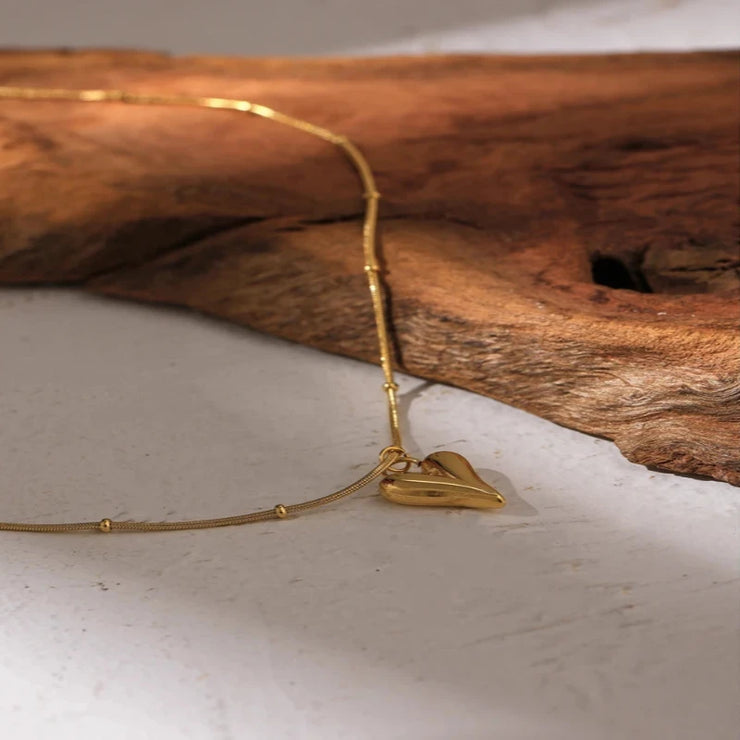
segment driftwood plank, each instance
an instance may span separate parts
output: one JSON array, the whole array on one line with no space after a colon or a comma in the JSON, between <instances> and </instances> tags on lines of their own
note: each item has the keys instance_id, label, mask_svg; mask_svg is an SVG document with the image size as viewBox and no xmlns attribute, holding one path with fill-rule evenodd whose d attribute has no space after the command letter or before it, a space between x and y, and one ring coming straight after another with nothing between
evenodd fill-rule
<instances>
[{"instance_id":1,"label":"driftwood plank","mask_svg":"<svg viewBox=\"0 0 740 740\"><path fill-rule=\"evenodd\" d=\"M613 439L629 460L666 470L740 483L740 335L738 231L738 55L730 53L576 57L447 57L358 60L268 60L170 57L146 53L96 52L0 53L0 84L72 87L117 87L139 92L174 92L245 97L341 131L359 143L375 168L382 193L382 241L399 367L413 374L472 389L570 427ZM75 283L83 289L144 301L182 305L329 351L374 360L375 346L359 251L360 199L352 171L334 148L298 133L236 113L50 102L1 101L0 106L0 282L8 284Z\"/></svg>"}]
</instances>

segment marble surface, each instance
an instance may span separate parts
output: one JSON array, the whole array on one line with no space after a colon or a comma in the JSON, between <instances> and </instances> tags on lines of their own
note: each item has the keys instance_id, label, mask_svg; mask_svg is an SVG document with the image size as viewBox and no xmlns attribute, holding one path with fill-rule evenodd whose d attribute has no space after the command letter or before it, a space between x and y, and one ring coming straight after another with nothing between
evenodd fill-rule
<instances>
[{"instance_id":1,"label":"marble surface","mask_svg":"<svg viewBox=\"0 0 740 740\"><path fill-rule=\"evenodd\" d=\"M473 394L404 377L400 380L410 448L421 453L445 447L464 453L511 499L508 508L493 512L425 510L394 506L367 489L342 503L292 520L229 529L156 535L0 536L0 710L13 738L93 738L103 729L108 738L543 738L579 740L610 737L732 740L738 728L738 490L726 485L651 472L626 462L611 443L582 435ZM0 398L3 517L9 519L170 518L233 513L302 499L341 486L367 467L387 439L379 373L373 366L320 353L178 310L157 309L56 290L4 290L0 292Z\"/></svg>"},{"instance_id":2,"label":"marble surface","mask_svg":"<svg viewBox=\"0 0 740 740\"><path fill-rule=\"evenodd\" d=\"M403 411L413 452L450 448L463 453L509 497L510 505L498 512L418 510L390 505L368 489L335 506L291 520L233 529L158 535L0 536L0 708L4 736L16 740L156 739L549 740L735 740L740 725L739 532L738 491L724 484L655 473L626 462L611 443L580 434L467 392L402 377ZM185 312L126 304L59 290L0 289L0 517L9 519L168 518L229 514L309 497L340 487L364 471L387 440L379 372L374 367L288 344ZM362 4L341 0L296 0L258 4L231 0L98 0L5 0L0 3L0 45L139 46L185 53L280 54L434 51L585 51L737 47L738 5L726 0L593 1L384 0Z\"/></svg>"}]
</instances>

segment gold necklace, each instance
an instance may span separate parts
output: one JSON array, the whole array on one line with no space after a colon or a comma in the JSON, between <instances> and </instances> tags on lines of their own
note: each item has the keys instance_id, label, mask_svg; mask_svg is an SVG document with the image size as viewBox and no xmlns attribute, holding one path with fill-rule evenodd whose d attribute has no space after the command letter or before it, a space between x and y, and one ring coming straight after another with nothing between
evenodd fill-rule
<instances>
[{"instance_id":1,"label":"gold necklace","mask_svg":"<svg viewBox=\"0 0 740 740\"><path fill-rule=\"evenodd\" d=\"M380 477L380 492L386 499L399 504L430 506L453 506L484 509L503 507L506 502L500 493L480 479L466 459L457 453L448 451L435 452L422 460L411 457L404 449L400 427L397 398L398 386L394 380L384 288L380 276L377 239L378 204L380 197L371 168L359 149L348 139L327 129L245 100L228 98L138 94L115 90L78 90L17 87L0 87L0 99L52 101L56 100L87 103L120 103L142 105L179 106L231 110L266 118L322 139L340 148L356 170L363 187L363 195L366 202L362 234L364 265L373 308L379 349L379 360L384 376L383 390L386 394L391 443L380 452L380 462L367 473L343 489L319 498L291 505L278 504L273 508L235 516L206 519L156 522L103 520L69 523L40 523L0 522L0 530L51 533L98 531L106 533L114 531L143 532L212 528L285 518L336 501L352 494Z\"/></svg>"}]
</instances>

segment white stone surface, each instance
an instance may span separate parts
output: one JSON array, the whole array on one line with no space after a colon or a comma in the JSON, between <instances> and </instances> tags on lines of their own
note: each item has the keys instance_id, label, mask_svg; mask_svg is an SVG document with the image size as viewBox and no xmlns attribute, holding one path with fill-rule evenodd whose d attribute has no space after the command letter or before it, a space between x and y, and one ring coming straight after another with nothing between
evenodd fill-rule
<instances>
[{"instance_id":1,"label":"white stone surface","mask_svg":"<svg viewBox=\"0 0 740 740\"><path fill-rule=\"evenodd\" d=\"M403 377L402 388L411 448L419 454L446 447L462 452L510 497L510 505L500 512L430 511L393 507L368 490L340 504L296 519L235 529L155 535L40 536L0 534L0 713L4 735L12 740L232 738L586 740L734 740L740 726L738 492L727 485L654 473L626 462L611 443L579 434L472 394ZM0 290L0 517L9 519L168 518L233 513L309 497L341 486L364 470L387 440L378 369L288 344L185 312L125 304L58 290ZM0 4L0 44L114 44L228 53L294 53L437 49L564 50L713 47L737 44L733 4L720 2L486 3L236 3L3 0Z\"/></svg>"},{"instance_id":2,"label":"white stone surface","mask_svg":"<svg viewBox=\"0 0 740 740\"><path fill-rule=\"evenodd\" d=\"M0 45L133 46L184 53L209 53L242 55L289 54L405 53L430 51L575 52L734 47L740 42L740 7L735 0L455 0L449 3L438 0L279 0L268 2L177 0L63 0L0 0Z\"/></svg>"},{"instance_id":3,"label":"white stone surface","mask_svg":"<svg viewBox=\"0 0 740 740\"><path fill-rule=\"evenodd\" d=\"M0 709L13 738L93 738L102 731L110 738L654 738L731 740L738 727L737 490L726 485L652 473L624 461L612 444L564 429L471 393L402 378L403 398L414 452L448 447L462 452L511 498L502 512L451 512L394 507L367 491L336 506L292 520L233 529L153 535L38 536L8 533L0 535ZM0 291L0 398L3 516L12 519L168 518L228 514L302 499L340 487L368 465L387 438L378 370L189 314L95 299L66 291Z\"/></svg>"}]
</instances>

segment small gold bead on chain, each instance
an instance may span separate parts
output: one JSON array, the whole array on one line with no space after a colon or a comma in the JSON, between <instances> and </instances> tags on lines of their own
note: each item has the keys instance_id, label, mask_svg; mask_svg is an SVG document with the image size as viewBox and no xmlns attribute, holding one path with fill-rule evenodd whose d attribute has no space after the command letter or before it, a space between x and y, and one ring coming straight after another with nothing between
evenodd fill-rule
<instances>
[{"instance_id":1,"label":"small gold bead on chain","mask_svg":"<svg viewBox=\"0 0 740 740\"><path fill-rule=\"evenodd\" d=\"M110 533L112 529L112 523L111 519L107 518L103 518L100 522L98 527L101 532L106 533Z\"/></svg>"},{"instance_id":2,"label":"small gold bead on chain","mask_svg":"<svg viewBox=\"0 0 740 740\"><path fill-rule=\"evenodd\" d=\"M277 517L283 519L287 517L287 510L285 506L281 504L276 505L274 510Z\"/></svg>"}]
</instances>

